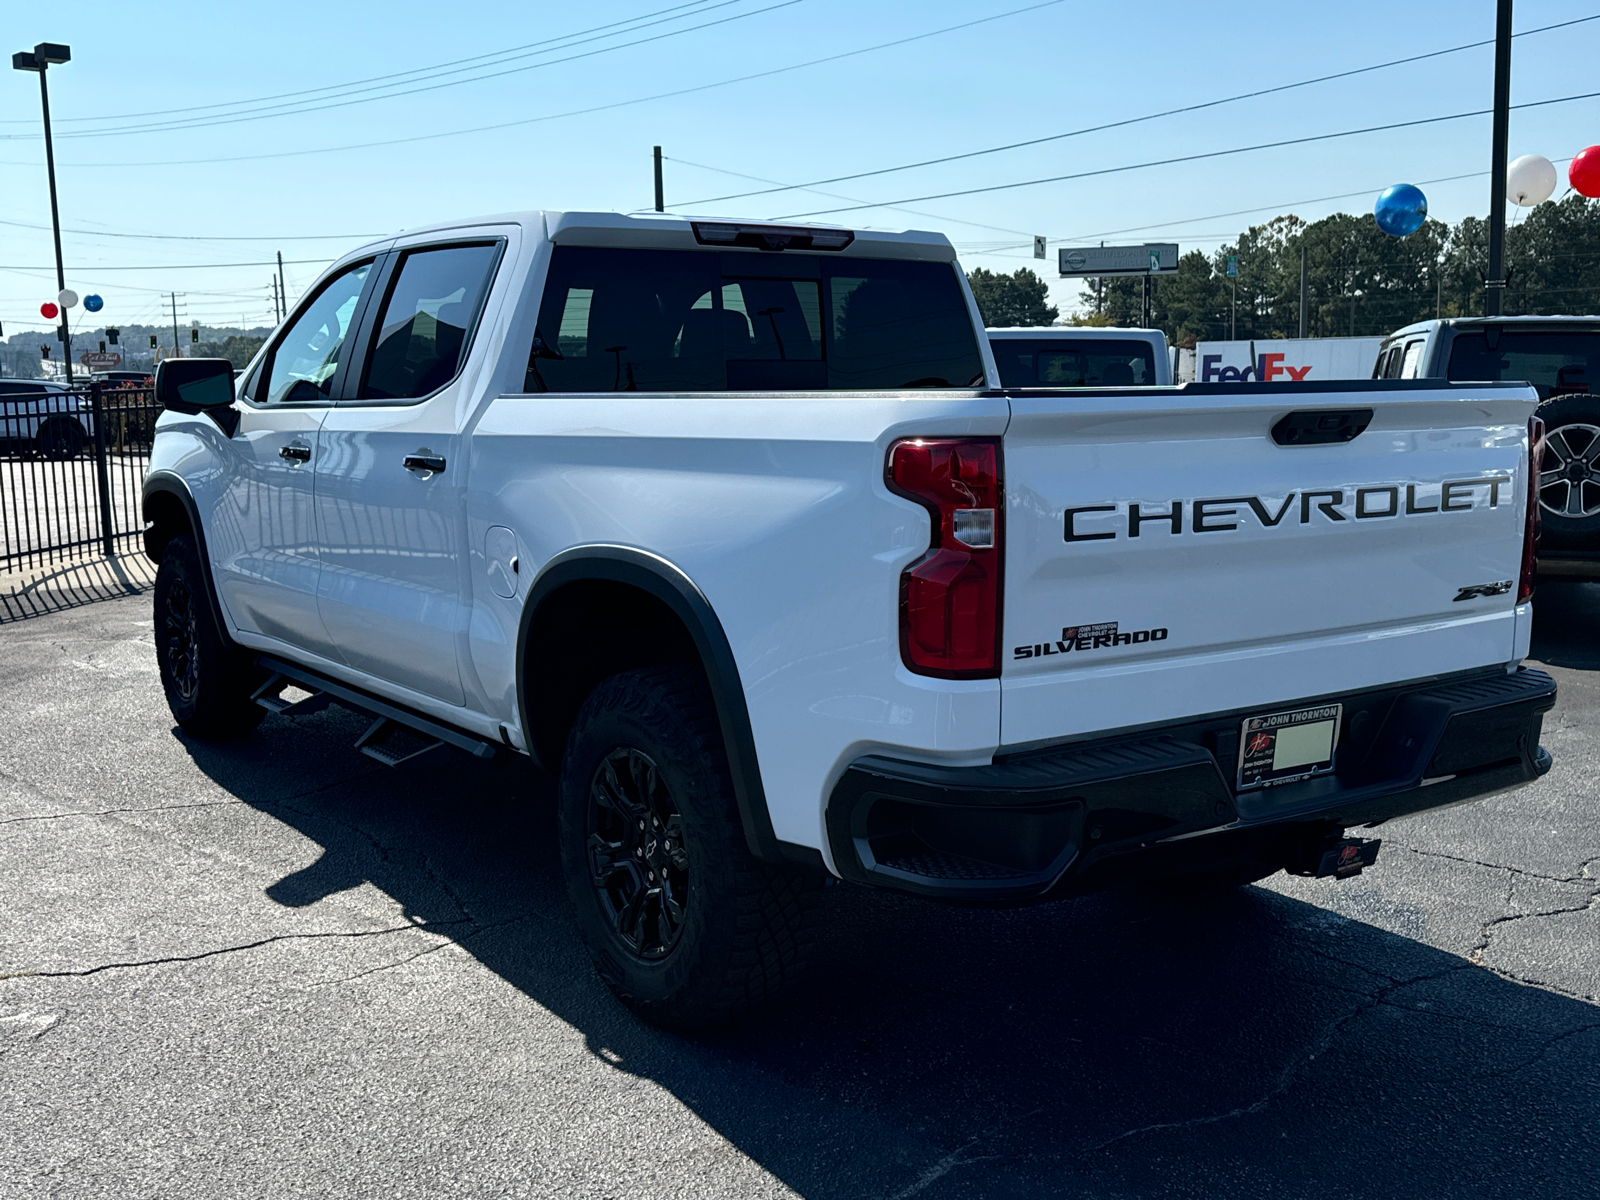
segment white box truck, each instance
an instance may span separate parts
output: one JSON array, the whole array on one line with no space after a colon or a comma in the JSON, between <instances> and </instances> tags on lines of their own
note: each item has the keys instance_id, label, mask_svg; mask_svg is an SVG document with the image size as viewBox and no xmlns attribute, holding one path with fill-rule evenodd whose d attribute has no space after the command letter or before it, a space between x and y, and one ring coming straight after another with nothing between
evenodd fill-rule
<instances>
[{"instance_id":1,"label":"white box truck","mask_svg":"<svg viewBox=\"0 0 1600 1200\"><path fill-rule=\"evenodd\" d=\"M1180 362L1180 374L1187 365L1194 374L1180 382L1287 382L1370 378L1383 337L1352 337L1346 338L1274 339L1198 342L1191 365Z\"/></svg>"}]
</instances>

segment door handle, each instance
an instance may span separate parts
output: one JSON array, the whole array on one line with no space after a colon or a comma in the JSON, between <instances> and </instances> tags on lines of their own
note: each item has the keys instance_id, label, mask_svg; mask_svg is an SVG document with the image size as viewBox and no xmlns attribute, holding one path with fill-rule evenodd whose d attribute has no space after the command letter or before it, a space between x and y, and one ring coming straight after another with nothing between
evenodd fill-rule
<instances>
[{"instance_id":1,"label":"door handle","mask_svg":"<svg viewBox=\"0 0 1600 1200\"><path fill-rule=\"evenodd\" d=\"M304 463L309 461L312 455L311 448L303 443L290 443L280 448L278 452L279 456L287 461Z\"/></svg>"},{"instance_id":2,"label":"door handle","mask_svg":"<svg viewBox=\"0 0 1600 1200\"><path fill-rule=\"evenodd\" d=\"M406 455L403 460L403 467L410 471L422 471L436 474L444 472L446 468L446 460L443 456L434 454L425 449L414 454Z\"/></svg>"}]
</instances>

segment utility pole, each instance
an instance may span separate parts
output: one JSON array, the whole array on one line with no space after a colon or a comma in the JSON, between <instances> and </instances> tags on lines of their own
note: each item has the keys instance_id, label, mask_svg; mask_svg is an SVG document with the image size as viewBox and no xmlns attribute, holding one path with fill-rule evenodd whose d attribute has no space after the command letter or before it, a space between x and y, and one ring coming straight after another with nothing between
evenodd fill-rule
<instances>
[{"instance_id":1,"label":"utility pole","mask_svg":"<svg viewBox=\"0 0 1600 1200\"><path fill-rule=\"evenodd\" d=\"M173 328L173 357L181 357L181 350L179 344L179 340L176 307L176 292L171 293L171 301Z\"/></svg>"},{"instance_id":2,"label":"utility pole","mask_svg":"<svg viewBox=\"0 0 1600 1200\"><path fill-rule=\"evenodd\" d=\"M653 148L654 172L654 207L656 212L664 212L664 190L662 164L662 147L658 145Z\"/></svg>"},{"instance_id":3,"label":"utility pole","mask_svg":"<svg viewBox=\"0 0 1600 1200\"><path fill-rule=\"evenodd\" d=\"M36 45L32 52L20 52L13 55L13 69L38 72L40 84L44 133L58 285L58 293L66 290L53 156L53 151L46 76L48 66L70 62L70 47L60 44L42 43ZM67 386L72 386L71 344L67 310L64 304L61 308L58 336L63 348L63 364Z\"/></svg>"},{"instance_id":4,"label":"utility pole","mask_svg":"<svg viewBox=\"0 0 1600 1200\"><path fill-rule=\"evenodd\" d=\"M1308 286L1307 251L1303 241L1301 248L1300 275L1299 308L1299 337L1304 340L1307 336L1308 320Z\"/></svg>"},{"instance_id":5,"label":"utility pole","mask_svg":"<svg viewBox=\"0 0 1600 1200\"><path fill-rule=\"evenodd\" d=\"M287 295L284 280L282 255L281 250L276 253L278 272L278 288L281 300L281 306L284 317L287 313Z\"/></svg>"},{"instance_id":6,"label":"utility pole","mask_svg":"<svg viewBox=\"0 0 1600 1200\"><path fill-rule=\"evenodd\" d=\"M1490 208L1488 227L1488 274L1485 279L1484 315L1492 317L1501 315L1505 283L1504 254L1506 188L1512 24L1512 0L1497 0L1495 71L1494 79Z\"/></svg>"}]
</instances>

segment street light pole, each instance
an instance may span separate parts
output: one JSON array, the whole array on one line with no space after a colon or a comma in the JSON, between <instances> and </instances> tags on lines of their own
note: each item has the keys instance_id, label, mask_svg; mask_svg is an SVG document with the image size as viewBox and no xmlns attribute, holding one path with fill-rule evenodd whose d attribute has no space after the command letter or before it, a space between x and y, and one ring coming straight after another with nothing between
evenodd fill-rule
<instances>
[{"instance_id":1,"label":"street light pole","mask_svg":"<svg viewBox=\"0 0 1600 1200\"><path fill-rule=\"evenodd\" d=\"M44 131L58 287L58 292L66 290L53 155L53 151L46 76L48 65L70 62L70 47L60 44L42 43L35 46L32 52L20 52L13 55L13 69L38 72L40 81ZM68 387L72 385L71 350L67 309L63 306L60 313L60 327L58 336L63 348L63 364Z\"/></svg>"},{"instance_id":2,"label":"street light pole","mask_svg":"<svg viewBox=\"0 0 1600 1200\"><path fill-rule=\"evenodd\" d=\"M1492 125L1491 193L1488 232L1488 273L1485 280L1484 315L1490 317L1501 316L1505 283L1503 265L1506 197L1512 22L1512 0L1497 0L1496 44Z\"/></svg>"}]
</instances>

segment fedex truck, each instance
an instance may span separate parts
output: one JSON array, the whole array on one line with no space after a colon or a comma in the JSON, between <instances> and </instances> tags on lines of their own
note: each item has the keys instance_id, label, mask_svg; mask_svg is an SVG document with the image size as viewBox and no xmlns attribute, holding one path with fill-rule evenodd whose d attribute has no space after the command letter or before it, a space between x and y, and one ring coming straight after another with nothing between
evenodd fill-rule
<instances>
[{"instance_id":1,"label":"fedex truck","mask_svg":"<svg viewBox=\"0 0 1600 1200\"><path fill-rule=\"evenodd\" d=\"M1191 365L1180 362L1180 373L1186 366L1193 373L1179 381L1211 382L1345 380L1371 378L1382 337L1347 337L1308 339L1269 339L1198 342Z\"/></svg>"}]
</instances>

